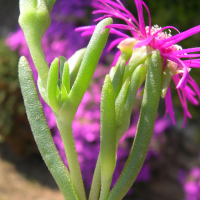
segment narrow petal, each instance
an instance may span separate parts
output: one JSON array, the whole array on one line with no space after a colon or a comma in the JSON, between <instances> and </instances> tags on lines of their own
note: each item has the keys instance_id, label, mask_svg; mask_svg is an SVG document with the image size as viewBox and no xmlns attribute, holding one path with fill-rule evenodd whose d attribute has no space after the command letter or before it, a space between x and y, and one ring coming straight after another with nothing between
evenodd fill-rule
<instances>
[{"instance_id":1,"label":"narrow petal","mask_svg":"<svg viewBox=\"0 0 200 200\"><path fill-rule=\"evenodd\" d=\"M114 59L110 67L111 67L115 66L121 54L121 51L119 51L115 54Z\"/></svg>"},{"instance_id":2,"label":"narrow petal","mask_svg":"<svg viewBox=\"0 0 200 200\"><path fill-rule=\"evenodd\" d=\"M199 100L200 98L200 89L196 82L195 83L194 79L192 79L191 75L189 78L189 81L188 81L195 91L198 96Z\"/></svg>"},{"instance_id":3,"label":"narrow petal","mask_svg":"<svg viewBox=\"0 0 200 200\"><path fill-rule=\"evenodd\" d=\"M152 35L155 36L159 33L166 29L173 29L177 31L179 33L180 33L178 29L172 26L168 26L164 27L159 30L155 33Z\"/></svg>"},{"instance_id":4,"label":"narrow petal","mask_svg":"<svg viewBox=\"0 0 200 200\"><path fill-rule=\"evenodd\" d=\"M147 11L149 19L149 37L151 34L151 17L150 12L147 6L143 1L142 3L143 5Z\"/></svg>"},{"instance_id":5,"label":"narrow petal","mask_svg":"<svg viewBox=\"0 0 200 200\"><path fill-rule=\"evenodd\" d=\"M112 1L107 0L106 2L110 4L115 8L117 8L123 11L124 12L123 15L127 17L133 21L135 23L137 24L135 25L139 25L136 19L132 14L132 13L127 10L119 0L115 0L120 4L118 4Z\"/></svg>"},{"instance_id":6,"label":"narrow petal","mask_svg":"<svg viewBox=\"0 0 200 200\"><path fill-rule=\"evenodd\" d=\"M167 39L163 40L161 46L162 44L162 48L166 48L172 45L177 43L182 40L195 34L200 32L200 25L197 26L192 28L188 30L173 36Z\"/></svg>"},{"instance_id":7,"label":"narrow petal","mask_svg":"<svg viewBox=\"0 0 200 200\"><path fill-rule=\"evenodd\" d=\"M120 38L116 39L112 41L107 49L107 52L111 51L111 49L112 49L116 46L122 41L125 39L123 38Z\"/></svg>"},{"instance_id":8,"label":"narrow petal","mask_svg":"<svg viewBox=\"0 0 200 200\"><path fill-rule=\"evenodd\" d=\"M200 57L200 54L187 54L185 55L176 55L176 57L181 58L189 58Z\"/></svg>"},{"instance_id":9,"label":"narrow petal","mask_svg":"<svg viewBox=\"0 0 200 200\"><path fill-rule=\"evenodd\" d=\"M191 60L183 60L183 62L187 67L200 68L200 59L195 59Z\"/></svg>"},{"instance_id":10,"label":"narrow petal","mask_svg":"<svg viewBox=\"0 0 200 200\"><path fill-rule=\"evenodd\" d=\"M89 31L88 30L94 31L94 30L96 26L97 25L92 25L94 26L86 26L75 28L76 33L77 32L82 31L87 31L85 30Z\"/></svg>"},{"instance_id":11,"label":"narrow petal","mask_svg":"<svg viewBox=\"0 0 200 200\"><path fill-rule=\"evenodd\" d=\"M171 94L170 87L169 87L166 94L165 98L166 112L167 113L168 112L172 121L172 122L175 126L176 123L175 118L174 111L173 107Z\"/></svg>"},{"instance_id":12,"label":"narrow petal","mask_svg":"<svg viewBox=\"0 0 200 200\"><path fill-rule=\"evenodd\" d=\"M188 67L186 66L184 62L183 62L178 58L172 55L166 54L161 52L162 57L170 60L178 64L178 66L182 67L184 71L183 75L181 79L177 85L176 86L177 90L179 88L184 88L186 85L188 81L189 77Z\"/></svg>"},{"instance_id":13,"label":"narrow petal","mask_svg":"<svg viewBox=\"0 0 200 200\"><path fill-rule=\"evenodd\" d=\"M139 23L139 28L143 36L146 38L147 36L146 37L145 24L143 14L143 9L142 0L134 0L138 13Z\"/></svg>"},{"instance_id":14,"label":"narrow petal","mask_svg":"<svg viewBox=\"0 0 200 200\"><path fill-rule=\"evenodd\" d=\"M188 89L189 88L184 88L184 93L186 97L191 103L195 105L195 106L199 104L198 100L192 95Z\"/></svg>"},{"instance_id":15,"label":"narrow petal","mask_svg":"<svg viewBox=\"0 0 200 200\"><path fill-rule=\"evenodd\" d=\"M184 89L180 88L181 89L177 89L178 94L181 104L183 108L184 121L183 128L185 127L187 119L187 117L191 118L192 117L188 109L187 105L187 101L186 97L184 93ZM180 81L179 75L174 75L173 78L173 80L176 86L177 86ZM181 94L182 92L182 96Z\"/></svg>"},{"instance_id":16,"label":"narrow petal","mask_svg":"<svg viewBox=\"0 0 200 200\"><path fill-rule=\"evenodd\" d=\"M98 18L93 21L96 22L103 20L105 18L112 17L112 15L105 15L103 16Z\"/></svg>"},{"instance_id":17,"label":"narrow petal","mask_svg":"<svg viewBox=\"0 0 200 200\"><path fill-rule=\"evenodd\" d=\"M127 38L131 37L113 28L111 28L110 33L112 33L126 38Z\"/></svg>"},{"instance_id":18,"label":"narrow petal","mask_svg":"<svg viewBox=\"0 0 200 200\"><path fill-rule=\"evenodd\" d=\"M116 28L124 30L128 30L136 32L138 32L138 30L136 28L125 25L119 24L110 24L112 25L108 25L104 27L101 31L101 34L105 28Z\"/></svg>"},{"instance_id":19,"label":"narrow petal","mask_svg":"<svg viewBox=\"0 0 200 200\"><path fill-rule=\"evenodd\" d=\"M197 52L200 51L200 47L196 47L198 48L191 48L180 50L173 52L171 53L174 55L179 55L187 53Z\"/></svg>"},{"instance_id":20,"label":"narrow petal","mask_svg":"<svg viewBox=\"0 0 200 200\"><path fill-rule=\"evenodd\" d=\"M183 75L176 88L184 88L186 85L188 81L189 77L189 73L186 67L184 67L184 71Z\"/></svg>"},{"instance_id":21,"label":"narrow petal","mask_svg":"<svg viewBox=\"0 0 200 200\"><path fill-rule=\"evenodd\" d=\"M143 40L142 41L137 43L134 47L134 49L144 46L149 45L149 44L153 39L155 37L148 37L147 39Z\"/></svg>"}]
</instances>

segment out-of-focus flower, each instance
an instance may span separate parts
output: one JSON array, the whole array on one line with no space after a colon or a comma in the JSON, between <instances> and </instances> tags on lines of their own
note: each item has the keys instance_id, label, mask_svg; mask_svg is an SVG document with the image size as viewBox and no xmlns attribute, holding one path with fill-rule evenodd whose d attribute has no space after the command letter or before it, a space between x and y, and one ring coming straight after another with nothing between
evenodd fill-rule
<instances>
[{"instance_id":1,"label":"out-of-focus flower","mask_svg":"<svg viewBox=\"0 0 200 200\"><path fill-rule=\"evenodd\" d=\"M190 170L188 174L187 175L185 171L181 171L179 175L179 178L180 182L183 186L183 188L185 192L185 200L200 200L200 168L196 166Z\"/></svg>"},{"instance_id":2,"label":"out-of-focus flower","mask_svg":"<svg viewBox=\"0 0 200 200\"><path fill-rule=\"evenodd\" d=\"M181 33L174 27L168 26L162 28L157 25L152 26L150 12L148 8L145 3L141 0L134 0L137 9L138 15L138 20L127 10L119 0L93 0L92 6L96 9L92 14L103 14L103 16L94 21L98 21L104 18L109 17L113 17L121 19L126 23L126 25L120 24L114 24L104 27L107 28L111 28L110 32L115 34L120 37L116 39L109 45L109 50L120 43L123 43L127 38L131 37L115 29L128 30L131 32L133 40L135 40L135 44L132 50L145 46L149 46L154 49L158 49L159 50L164 61L163 68L163 72L165 70L167 87L165 89L162 96L165 97L166 111L166 115L168 112L174 125L175 123L175 119L172 101L170 88L169 86L171 78L172 78L175 84L180 100L184 113L184 127L186 123L187 117L192 117L188 109L187 104L187 100L196 105L200 102L195 98L196 94L200 99L200 90L194 80L189 75L190 68L195 67L200 68L200 54L195 53L200 51L200 47L196 48L182 49L182 47L178 46L177 43L184 39L193 35L200 32L200 25L192 28L188 30ZM92 33L95 27L96 26L90 26L86 27L81 27L76 30L79 31L83 31L82 35L87 35ZM143 14L143 6L146 9L149 17L149 25L145 26ZM173 36L169 33L163 31L167 29L175 29L178 33ZM187 85L189 83L191 87Z\"/></svg>"}]
</instances>

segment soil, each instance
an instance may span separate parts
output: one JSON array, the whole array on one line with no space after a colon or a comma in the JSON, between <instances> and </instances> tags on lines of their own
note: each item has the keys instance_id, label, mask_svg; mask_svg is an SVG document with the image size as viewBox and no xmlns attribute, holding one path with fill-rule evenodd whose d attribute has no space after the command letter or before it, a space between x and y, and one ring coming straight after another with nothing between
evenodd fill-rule
<instances>
[{"instance_id":1,"label":"soil","mask_svg":"<svg viewBox=\"0 0 200 200\"><path fill-rule=\"evenodd\" d=\"M0 200L56 200L65 200L58 188L54 180L51 175L48 171L40 156L38 155L33 155L27 159L21 158L12 153L9 149L5 144L0 144Z\"/></svg>"}]
</instances>

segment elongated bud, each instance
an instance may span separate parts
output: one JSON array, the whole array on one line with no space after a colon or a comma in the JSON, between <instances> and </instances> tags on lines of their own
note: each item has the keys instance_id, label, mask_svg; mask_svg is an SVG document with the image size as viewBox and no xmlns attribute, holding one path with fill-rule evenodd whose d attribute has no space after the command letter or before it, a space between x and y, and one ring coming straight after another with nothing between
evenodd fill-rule
<instances>
[{"instance_id":1,"label":"elongated bud","mask_svg":"<svg viewBox=\"0 0 200 200\"><path fill-rule=\"evenodd\" d=\"M127 66L126 66L124 74L123 82L125 81L127 77L131 77L132 74L138 65L143 64L147 58L151 56L153 49L151 47L147 46L143 46L143 47L137 49L132 52L132 55Z\"/></svg>"},{"instance_id":2,"label":"elongated bud","mask_svg":"<svg viewBox=\"0 0 200 200\"><path fill-rule=\"evenodd\" d=\"M67 61L66 63L65 61L64 66L62 77L62 81L61 81L63 86L64 86L67 92L68 95L70 91L70 81L69 66Z\"/></svg>"},{"instance_id":3,"label":"elongated bud","mask_svg":"<svg viewBox=\"0 0 200 200\"><path fill-rule=\"evenodd\" d=\"M121 60L125 60L126 61L131 57L133 50L134 45L137 43L137 40L133 38L128 38L126 39L119 43L120 44L116 47L119 49L120 49L121 53L120 58L121 56Z\"/></svg>"},{"instance_id":4,"label":"elongated bud","mask_svg":"<svg viewBox=\"0 0 200 200\"><path fill-rule=\"evenodd\" d=\"M49 68L48 64L46 61L41 44L41 41L44 34L50 25L51 20L50 15L49 8L48 10L47 0L20 0L20 11L19 22L20 26L22 29L25 37L35 66L39 75L41 83L39 89L43 90L45 89L46 91L47 84L47 80ZM45 95L42 96L45 98Z\"/></svg>"},{"instance_id":5,"label":"elongated bud","mask_svg":"<svg viewBox=\"0 0 200 200\"><path fill-rule=\"evenodd\" d=\"M55 111L57 114L60 108L60 106L57 99L57 90L58 84L57 86L58 81L58 77L59 63L58 58L55 58L50 67L48 78L47 85L47 95L50 106L54 112Z\"/></svg>"},{"instance_id":6,"label":"elongated bud","mask_svg":"<svg viewBox=\"0 0 200 200\"><path fill-rule=\"evenodd\" d=\"M61 105L64 103L67 98L68 94L68 93L64 85L61 85L61 100L62 104Z\"/></svg>"},{"instance_id":7,"label":"elongated bud","mask_svg":"<svg viewBox=\"0 0 200 200\"><path fill-rule=\"evenodd\" d=\"M100 148L101 170L101 182L102 180L101 198L99 199L107 199L110 189L112 178L116 163L116 129L115 108L115 104L114 91L110 77L107 75L104 82L103 89L102 87L101 103L100 108L101 106L101 116L100 123L101 121L100 130Z\"/></svg>"},{"instance_id":8,"label":"elongated bud","mask_svg":"<svg viewBox=\"0 0 200 200\"><path fill-rule=\"evenodd\" d=\"M112 23L112 19L110 18L106 18L99 22L95 29L82 60L80 67L76 76L72 76L74 81L72 85L71 83L71 79L72 73L70 64L70 60L68 61L69 65L70 75L70 83L71 89L66 101L65 102L62 106L60 110L59 115L63 118L68 118L69 120L69 112L70 114L70 118L74 119L73 118L84 95L91 80L99 60L108 37L110 29L104 29L101 35L102 28L103 28L107 25L113 24Z\"/></svg>"},{"instance_id":9,"label":"elongated bud","mask_svg":"<svg viewBox=\"0 0 200 200\"><path fill-rule=\"evenodd\" d=\"M169 86L172 78L173 76L174 75L179 73L179 71L177 69L177 64L171 61L167 61L167 63L165 69L163 73L162 83L161 92L161 97L164 98L165 98L165 96L167 92Z\"/></svg>"},{"instance_id":10,"label":"elongated bud","mask_svg":"<svg viewBox=\"0 0 200 200\"><path fill-rule=\"evenodd\" d=\"M123 102L124 100L124 96L122 99L121 94L122 91L121 90L116 102L116 112L117 134L117 144L123 135L127 130L130 125L130 120L132 111L135 101L138 89L139 89L144 76L146 76L146 70L144 66L145 65L139 65L133 73L131 77L130 83L128 89L126 96L125 102L121 105L119 97Z\"/></svg>"},{"instance_id":11,"label":"elongated bud","mask_svg":"<svg viewBox=\"0 0 200 200\"><path fill-rule=\"evenodd\" d=\"M161 88L163 64L160 54L159 50L155 50L152 55L149 67L145 84L145 89L141 107L140 117L137 126L137 130L135 139L128 158L122 173L119 178L117 182L113 188L109 196L109 199L123 199L123 198L130 188L138 175L144 162L149 146L151 140L156 118L158 106L160 98Z\"/></svg>"},{"instance_id":12,"label":"elongated bud","mask_svg":"<svg viewBox=\"0 0 200 200\"><path fill-rule=\"evenodd\" d=\"M126 101L129 88L130 84L130 78L128 77L126 81L124 83L115 102L115 108L116 116L116 120L117 122L121 120L118 119L120 118L120 114L121 110L124 105ZM122 124L118 125L119 126Z\"/></svg>"},{"instance_id":13,"label":"elongated bud","mask_svg":"<svg viewBox=\"0 0 200 200\"><path fill-rule=\"evenodd\" d=\"M123 60L119 63L120 64L116 66L115 72L112 78L112 82L114 90L115 99L116 99L122 86L124 73L125 67L125 61Z\"/></svg>"},{"instance_id":14,"label":"elongated bud","mask_svg":"<svg viewBox=\"0 0 200 200\"><path fill-rule=\"evenodd\" d=\"M45 0L39 0L41 1L33 0L20 0L20 10L19 23L25 35L26 39L28 38L31 33L32 35L32 37L37 38L35 39L41 40L44 34L49 26L51 21L50 17L50 13L48 9L47 1Z\"/></svg>"},{"instance_id":15,"label":"elongated bud","mask_svg":"<svg viewBox=\"0 0 200 200\"><path fill-rule=\"evenodd\" d=\"M81 64L82 60L86 50L86 48L82 48L84 49L81 49L75 52L76 53L72 55L68 60L69 67L70 77L70 86L72 87L73 84L75 80Z\"/></svg>"},{"instance_id":16,"label":"elongated bud","mask_svg":"<svg viewBox=\"0 0 200 200\"><path fill-rule=\"evenodd\" d=\"M63 75L64 65L66 61L66 58L63 56L59 56L60 68L59 72L60 70L60 74L59 87L61 88L62 81Z\"/></svg>"}]
</instances>

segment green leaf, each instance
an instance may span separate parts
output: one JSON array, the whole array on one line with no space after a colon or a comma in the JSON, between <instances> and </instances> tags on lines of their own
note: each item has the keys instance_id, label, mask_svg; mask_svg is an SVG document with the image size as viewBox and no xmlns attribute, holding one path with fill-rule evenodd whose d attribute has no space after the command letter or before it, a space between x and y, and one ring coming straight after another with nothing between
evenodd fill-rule
<instances>
[{"instance_id":1,"label":"green leaf","mask_svg":"<svg viewBox=\"0 0 200 200\"><path fill-rule=\"evenodd\" d=\"M116 71L113 77L112 82L114 90L115 98L116 99L119 93L122 86L124 73L125 67L125 62L123 59L116 67Z\"/></svg>"},{"instance_id":2,"label":"green leaf","mask_svg":"<svg viewBox=\"0 0 200 200\"><path fill-rule=\"evenodd\" d=\"M143 47L137 49L133 51L132 55L125 69L124 75L123 82L125 81L127 77L131 77L132 75L132 74L138 65L143 64L148 57L150 57L153 50L151 47L147 46L143 46Z\"/></svg>"},{"instance_id":3,"label":"green leaf","mask_svg":"<svg viewBox=\"0 0 200 200\"><path fill-rule=\"evenodd\" d=\"M168 66L167 64L163 73L163 78L161 90L161 97L164 98L165 98L165 96L170 85L171 80L173 75Z\"/></svg>"},{"instance_id":4,"label":"green leaf","mask_svg":"<svg viewBox=\"0 0 200 200\"><path fill-rule=\"evenodd\" d=\"M56 1L57 0L47 0L47 1L49 12L51 12L54 4Z\"/></svg>"},{"instance_id":5,"label":"green leaf","mask_svg":"<svg viewBox=\"0 0 200 200\"><path fill-rule=\"evenodd\" d=\"M70 87L72 87L77 76L81 63L83 59L83 57L86 51L86 48L82 48L84 49L81 49L75 52L76 53L72 55L68 60L69 67L70 77Z\"/></svg>"},{"instance_id":6,"label":"green leaf","mask_svg":"<svg viewBox=\"0 0 200 200\"><path fill-rule=\"evenodd\" d=\"M65 88L67 92L68 95L70 91L70 81L69 66L67 60L64 64L64 67L62 79L62 84Z\"/></svg>"},{"instance_id":7,"label":"green leaf","mask_svg":"<svg viewBox=\"0 0 200 200\"><path fill-rule=\"evenodd\" d=\"M59 87L61 87L62 82L63 74L64 65L66 61L66 58L62 56L59 56L60 66L60 83Z\"/></svg>"},{"instance_id":8,"label":"green leaf","mask_svg":"<svg viewBox=\"0 0 200 200\"><path fill-rule=\"evenodd\" d=\"M123 170L117 182L113 188L108 199L109 200L121 200L126 194L137 177L137 176L140 171L146 157L153 131L159 102L160 98L161 90L162 76L163 64L162 59L158 50L153 52L150 63L147 75L141 109L139 121L137 127L136 135L134 141L129 157Z\"/></svg>"},{"instance_id":9,"label":"green leaf","mask_svg":"<svg viewBox=\"0 0 200 200\"><path fill-rule=\"evenodd\" d=\"M58 113L60 108L60 106L57 99L57 91L58 75L59 65L59 61L57 57L52 63L50 68L48 77L47 86L47 95L50 107L51 107L54 112Z\"/></svg>"},{"instance_id":10,"label":"green leaf","mask_svg":"<svg viewBox=\"0 0 200 200\"><path fill-rule=\"evenodd\" d=\"M39 92L41 95L44 101L49 105L49 101L48 100L46 88L44 86L40 77L39 75L38 77L37 84L39 91Z\"/></svg>"},{"instance_id":11,"label":"green leaf","mask_svg":"<svg viewBox=\"0 0 200 200\"><path fill-rule=\"evenodd\" d=\"M100 127L100 148L101 170L101 190L100 199L107 199L110 189L112 178L116 163L116 127L115 108L115 104L114 91L110 77L107 75L105 79L104 84L102 89L101 102L100 108L101 112Z\"/></svg>"},{"instance_id":12,"label":"green leaf","mask_svg":"<svg viewBox=\"0 0 200 200\"><path fill-rule=\"evenodd\" d=\"M72 117L76 112L81 101L91 80L99 60L102 52L107 40L109 33L110 29L104 29L102 33L101 32L103 28L107 25L109 25L113 22L111 18L107 18L98 23L96 27L94 32L88 45L85 53L79 70L75 81L73 85L73 87L70 82L71 87L72 86L71 90L68 96L67 100L62 106L60 110L59 115L63 118L69 118L68 113L70 113ZM69 64L69 69L70 67L70 62ZM70 75L71 77L71 73L70 71Z\"/></svg>"},{"instance_id":13,"label":"green leaf","mask_svg":"<svg viewBox=\"0 0 200 200\"><path fill-rule=\"evenodd\" d=\"M21 57L19 63L19 76L20 84L25 105L26 111L28 118L36 143L41 154L48 168L55 180L64 196L66 200L68 199L73 200L78 200L73 187L68 170L63 163L59 155L52 138L51 133L47 124L44 113L43 108L39 99L36 87L34 81L33 77L32 72L25 57Z\"/></svg>"},{"instance_id":14,"label":"green leaf","mask_svg":"<svg viewBox=\"0 0 200 200\"><path fill-rule=\"evenodd\" d=\"M64 103L67 98L68 94L67 89L66 91L65 86L61 85L61 91L62 105Z\"/></svg>"}]
</instances>

